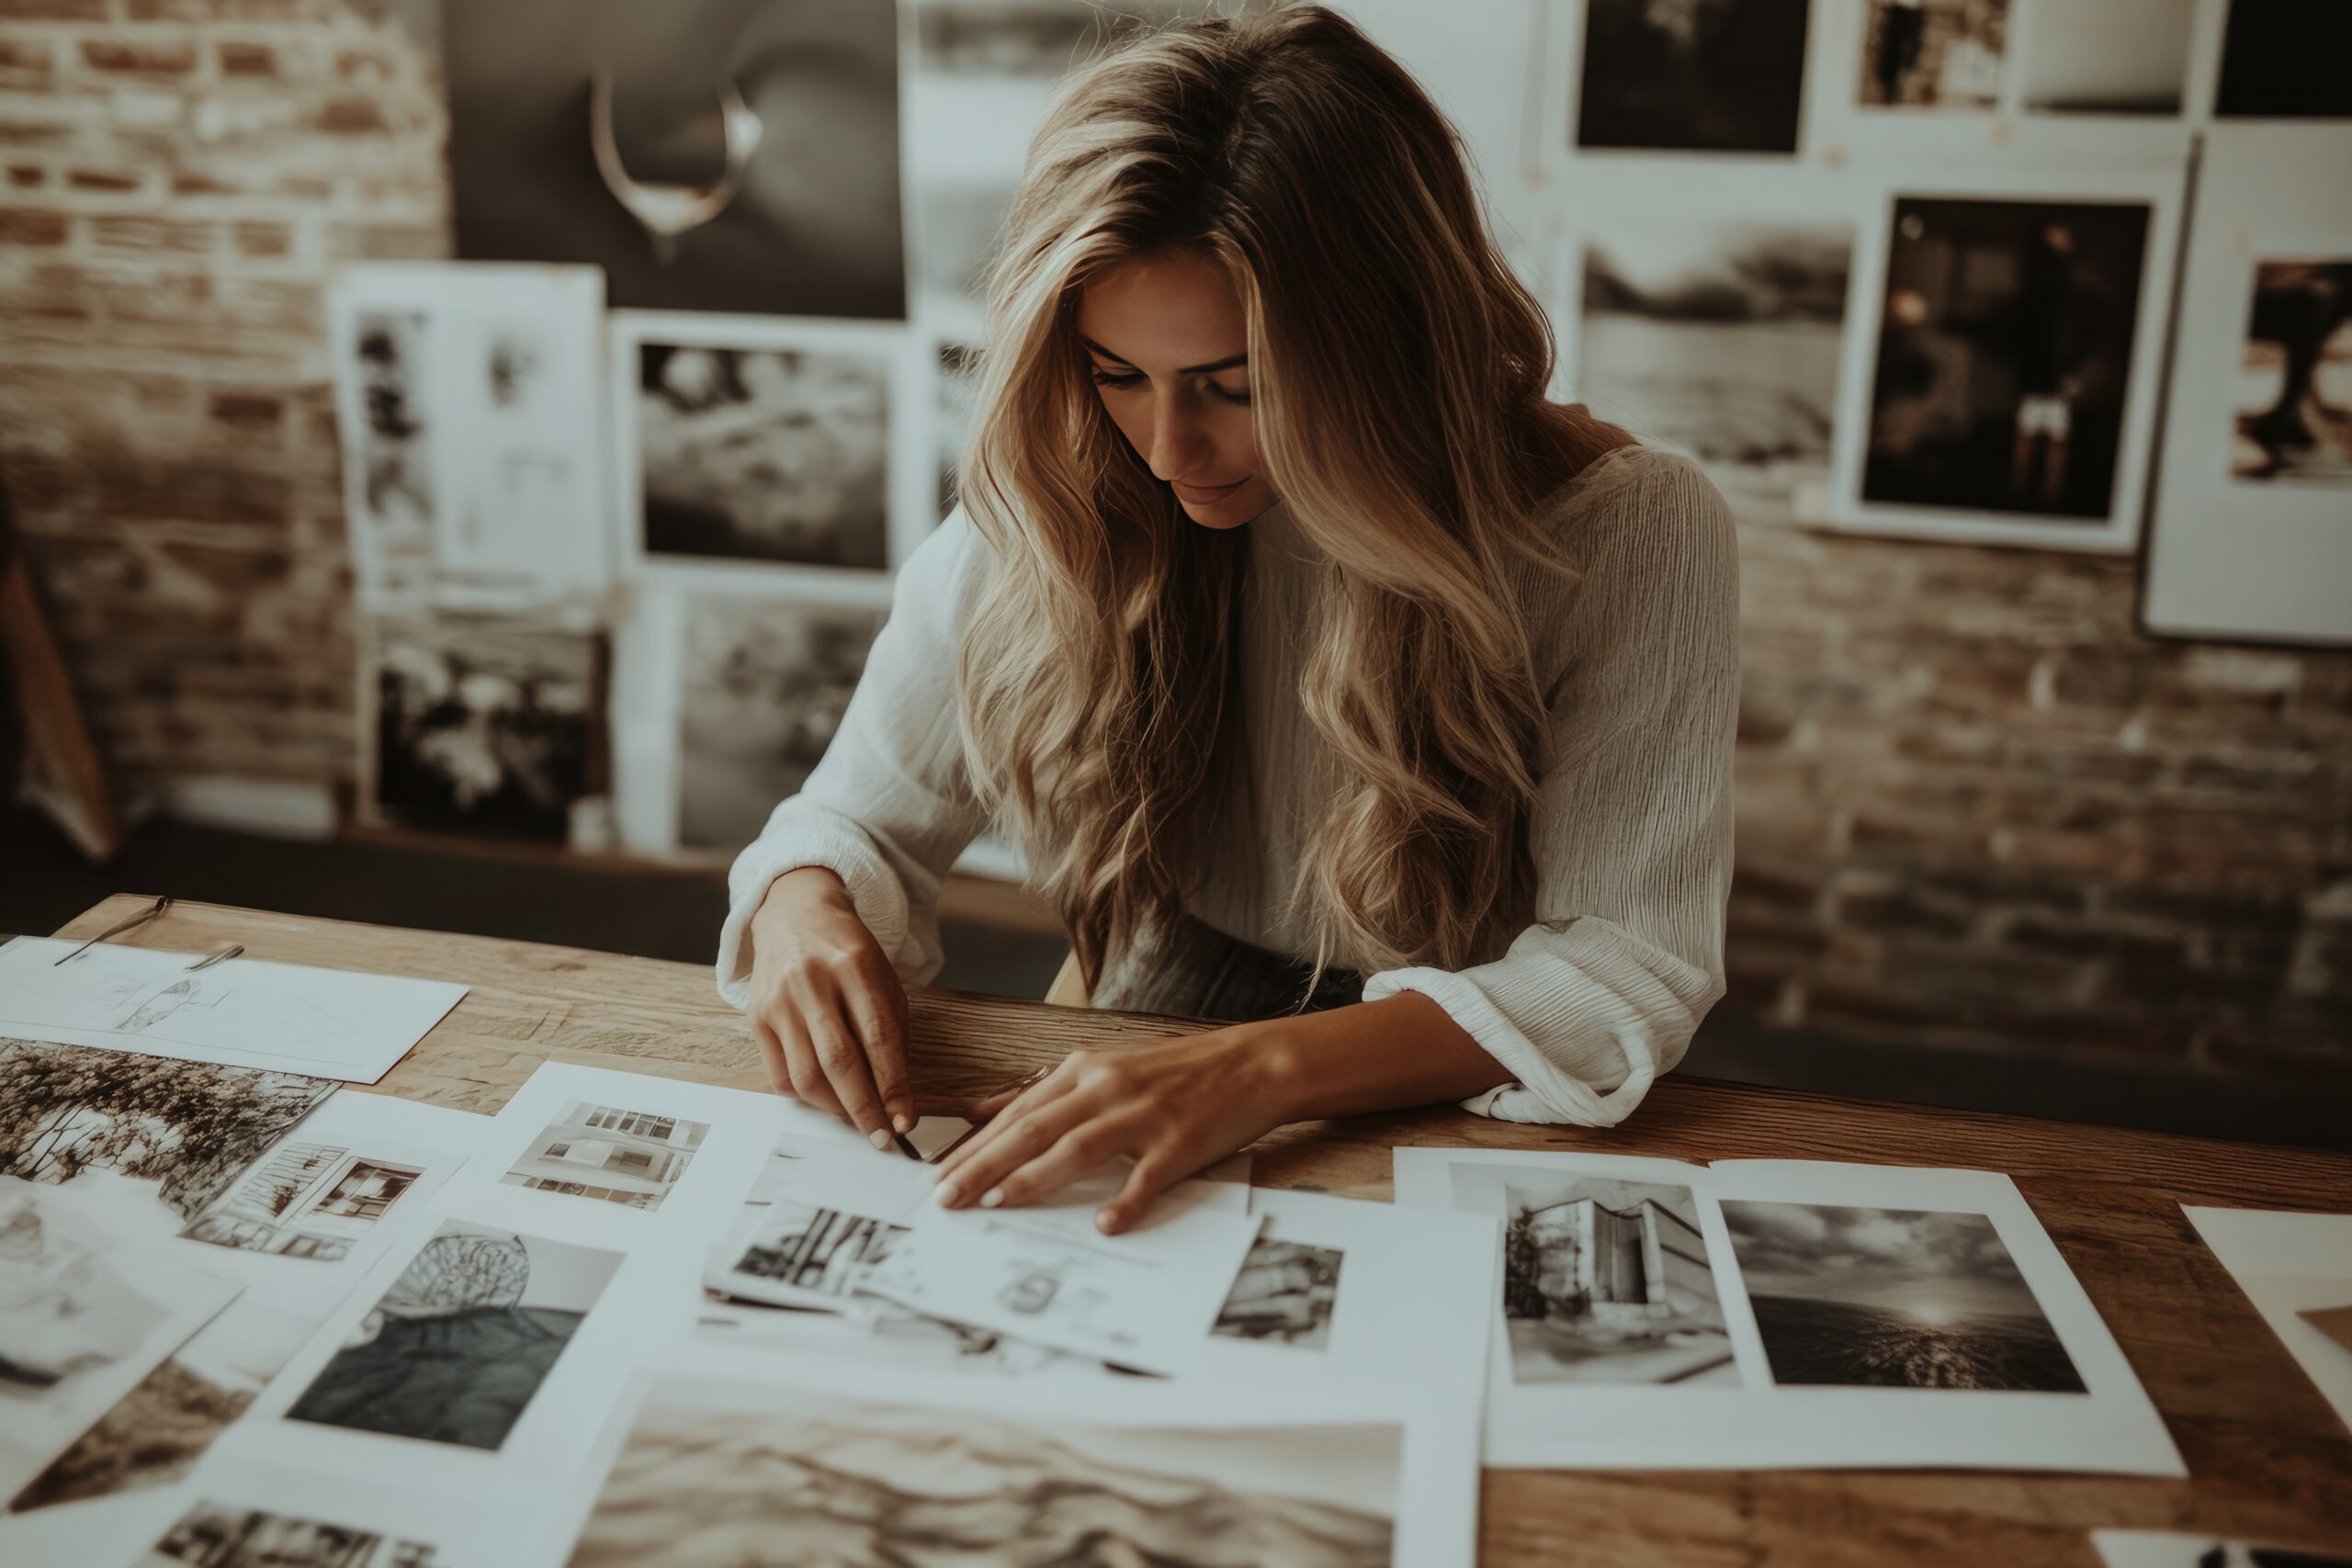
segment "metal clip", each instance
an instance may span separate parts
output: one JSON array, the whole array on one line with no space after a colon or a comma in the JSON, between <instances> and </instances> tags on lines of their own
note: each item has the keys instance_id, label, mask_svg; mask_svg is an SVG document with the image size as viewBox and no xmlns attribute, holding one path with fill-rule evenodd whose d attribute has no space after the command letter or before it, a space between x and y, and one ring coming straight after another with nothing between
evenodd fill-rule
<instances>
[{"instance_id":1,"label":"metal clip","mask_svg":"<svg viewBox=\"0 0 2352 1568\"><path fill-rule=\"evenodd\" d=\"M117 923L86 941L72 952L54 961L52 966L57 966L79 955L90 947L146 922L164 913L173 900L167 896L158 897L147 908Z\"/></svg>"}]
</instances>

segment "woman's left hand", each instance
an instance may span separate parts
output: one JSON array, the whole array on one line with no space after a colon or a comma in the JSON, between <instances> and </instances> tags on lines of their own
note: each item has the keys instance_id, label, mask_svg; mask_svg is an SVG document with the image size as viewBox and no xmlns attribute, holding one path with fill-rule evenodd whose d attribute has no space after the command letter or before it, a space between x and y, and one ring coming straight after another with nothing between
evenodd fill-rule
<instances>
[{"instance_id":1,"label":"woman's left hand","mask_svg":"<svg viewBox=\"0 0 2352 1568\"><path fill-rule=\"evenodd\" d=\"M936 1200L946 1207L1017 1205L1044 1197L1124 1155L1136 1162L1119 1192L1097 1213L1097 1226L1109 1235L1129 1228L1159 1192L1290 1121L1280 1087L1279 1049L1261 1029L1239 1025L1114 1053L1075 1051L1035 1082L1006 1094L985 1125L943 1162Z\"/></svg>"}]
</instances>

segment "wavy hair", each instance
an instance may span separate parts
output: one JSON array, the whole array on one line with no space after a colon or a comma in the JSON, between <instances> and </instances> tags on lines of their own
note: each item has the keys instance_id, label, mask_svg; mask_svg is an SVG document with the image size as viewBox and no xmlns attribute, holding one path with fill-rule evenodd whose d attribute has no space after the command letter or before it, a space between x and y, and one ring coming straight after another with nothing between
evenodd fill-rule
<instances>
[{"instance_id":1,"label":"wavy hair","mask_svg":"<svg viewBox=\"0 0 2352 1568\"><path fill-rule=\"evenodd\" d=\"M965 748L979 795L1021 839L1039 885L1063 916L1090 988L1113 955L1198 885L1235 749L1237 616L1248 532L1195 525L1102 407L1074 322L1082 290L1133 260L1188 249L1224 266L1243 303L1261 468L1323 560L1300 694L1328 775L1287 906L1317 936L1316 966L1462 965L1532 901L1525 828L1535 792L1544 708L1512 582L1530 566L1558 570L1538 516L1542 500L1624 435L1577 407L1546 400L1555 351L1548 321L1488 236L1458 135L1409 74L1344 17L1312 5L1145 32L1068 81L1035 139L986 287L989 317L973 428L958 468L958 493L991 558L958 669Z\"/></svg>"}]
</instances>

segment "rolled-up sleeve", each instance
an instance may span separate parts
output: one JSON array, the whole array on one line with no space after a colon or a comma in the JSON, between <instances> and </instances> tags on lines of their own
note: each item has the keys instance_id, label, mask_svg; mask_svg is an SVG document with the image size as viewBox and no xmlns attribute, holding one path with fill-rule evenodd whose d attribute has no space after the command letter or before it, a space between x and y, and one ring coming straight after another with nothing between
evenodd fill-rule
<instances>
[{"instance_id":1,"label":"rolled-up sleeve","mask_svg":"<svg viewBox=\"0 0 2352 1568\"><path fill-rule=\"evenodd\" d=\"M1568 602L1564 659L1546 694L1551 727L1528 839L1536 871L1535 919L1497 960L1455 971L1409 966L1367 976L1366 1001L1412 990L1435 999L1514 1079L1464 1104L1503 1120L1611 1126L1634 1111L1657 1077L1679 1063L1702 1016L1724 993L1724 925L1733 863L1733 759L1739 696L1736 535L1724 501L1693 464L1650 454L1640 480L1611 495L1579 554L1584 575Z\"/></svg>"},{"instance_id":2,"label":"rolled-up sleeve","mask_svg":"<svg viewBox=\"0 0 2352 1568\"><path fill-rule=\"evenodd\" d=\"M891 607L837 732L799 793L785 799L729 869L729 904L717 958L718 990L739 1010L747 1004L750 963L749 923L775 878L793 869L821 864L841 876L858 914L907 984L922 984L937 973L943 963L935 910L942 883L957 856L988 825L971 787L962 746L956 682L959 643L979 586L983 547L959 507L909 558L895 580Z\"/></svg>"}]
</instances>

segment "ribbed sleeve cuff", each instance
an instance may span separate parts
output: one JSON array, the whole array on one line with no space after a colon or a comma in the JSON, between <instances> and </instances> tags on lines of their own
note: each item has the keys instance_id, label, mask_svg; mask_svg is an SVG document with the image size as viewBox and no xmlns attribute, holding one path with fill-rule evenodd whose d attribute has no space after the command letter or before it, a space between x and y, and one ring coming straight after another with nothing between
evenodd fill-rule
<instances>
[{"instance_id":1,"label":"ribbed sleeve cuff","mask_svg":"<svg viewBox=\"0 0 2352 1568\"><path fill-rule=\"evenodd\" d=\"M1609 1042L1622 1057L1624 1077L1605 1093L1568 1069L1501 1010L1480 985L1462 973L1418 966L1382 972L1367 978L1363 999L1371 1002L1408 990L1430 997L1516 1080L1461 1102L1473 1112L1513 1122L1613 1126L1637 1108L1657 1076L1659 1055L1652 1023L1601 982L1572 971L1546 989L1540 1002L1542 1032L1550 1039L1592 1043L1596 1057ZM1614 1077L1614 1064L1590 1063L1595 1077Z\"/></svg>"},{"instance_id":2,"label":"ribbed sleeve cuff","mask_svg":"<svg viewBox=\"0 0 2352 1568\"><path fill-rule=\"evenodd\" d=\"M808 866L826 866L842 879L856 912L885 953L896 955L907 950L910 910L904 886L864 832L838 814L789 799L780 807L763 834L740 855L729 870L729 908L722 928L716 968L718 993L739 1010L747 1008L749 972L748 932L750 922L774 881L787 872Z\"/></svg>"}]
</instances>

